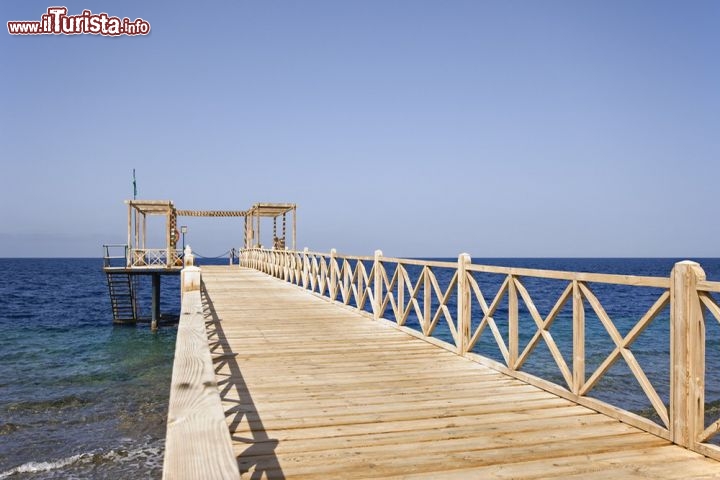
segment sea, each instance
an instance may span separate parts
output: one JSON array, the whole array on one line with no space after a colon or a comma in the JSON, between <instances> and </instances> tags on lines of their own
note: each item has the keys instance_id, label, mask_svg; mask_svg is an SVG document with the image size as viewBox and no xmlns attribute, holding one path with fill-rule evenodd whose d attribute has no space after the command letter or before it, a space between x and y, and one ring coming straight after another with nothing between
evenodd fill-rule
<instances>
[{"instance_id":1,"label":"sea","mask_svg":"<svg viewBox=\"0 0 720 480\"><path fill-rule=\"evenodd\" d=\"M161 478L167 408L177 326L165 324L155 333L145 324L134 326L113 325L102 259L62 259L0 259L3 281L0 285L0 479L88 479ZM677 259L502 259L473 259L475 263L559 270L656 276L667 276ZM664 400L668 396L668 315L666 311L633 343L633 353ZM594 284L590 286L624 336L660 294L657 289L617 288ZM653 418L654 414L642 389L628 381L628 369L620 359L592 392L602 400L627 403L625 408ZM708 322L708 415L719 415L720 383L715 378L720 371L720 322ZM588 376L614 347L609 333L586 304ZM528 278L522 280L542 316L547 315L565 286L560 282L541 282ZM541 341L524 368L543 377L562 382L562 376L548 348ZM572 312L566 308L550 329L559 349L570 362L572 333L567 324ZM161 308L164 315L179 313L179 284L176 276L165 276L163 280ZM500 352L488 328L473 350L502 361ZM521 349L537 329L521 299ZM694 259L701 264L709 280L720 280L720 259ZM478 283L490 302L501 280L478 277ZM149 313L149 281L141 286L141 308ZM439 287L448 283L452 273L437 269ZM441 320L434 335L447 341L449 332ZM497 314L500 334L507 335L501 319L508 307L500 305ZM476 305L473 316L476 323L481 312ZM407 323L412 326L417 317L410 316Z\"/></svg>"}]
</instances>

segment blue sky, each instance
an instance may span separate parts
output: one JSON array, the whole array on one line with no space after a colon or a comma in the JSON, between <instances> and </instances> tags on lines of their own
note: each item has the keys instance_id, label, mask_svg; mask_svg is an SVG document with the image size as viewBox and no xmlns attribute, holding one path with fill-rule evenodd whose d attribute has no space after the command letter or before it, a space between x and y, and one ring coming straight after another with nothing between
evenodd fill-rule
<instances>
[{"instance_id":1,"label":"blue sky","mask_svg":"<svg viewBox=\"0 0 720 480\"><path fill-rule=\"evenodd\" d=\"M465 250L475 257L580 256L720 256L720 220L717 195L720 172L720 2L608 1L218 1L212 2L70 1L63 3L73 15L85 9L150 21L152 32L147 37L55 36L10 36L4 28L9 20L38 20L52 3L29 1L2 1L0 139L3 186L0 193L0 256L99 256L101 243L125 242L125 199L132 195L132 168L137 169L139 198L173 200L180 209L243 209L255 202L297 202L300 247L370 255L376 248L397 256L454 256ZM243 241L239 220L187 219L189 244L205 255L216 255Z\"/></svg>"}]
</instances>

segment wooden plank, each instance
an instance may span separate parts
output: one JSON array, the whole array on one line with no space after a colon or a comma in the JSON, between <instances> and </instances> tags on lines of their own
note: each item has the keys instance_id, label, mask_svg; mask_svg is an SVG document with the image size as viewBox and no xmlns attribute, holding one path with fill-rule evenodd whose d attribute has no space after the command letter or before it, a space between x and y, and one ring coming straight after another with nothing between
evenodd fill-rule
<instances>
[{"instance_id":1,"label":"wooden plank","mask_svg":"<svg viewBox=\"0 0 720 480\"><path fill-rule=\"evenodd\" d=\"M625 478L634 473L627 468L616 469L620 466L632 465L636 474L642 475L642 478L672 478L683 479L706 471L706 462L699 462L686 451L669 446L664 447L632 449L613 452L560 457L554 460L552 471L553 478L567 478L571 475L579 475L579 479L597 473L603 473L602 479L613 478ZM454 469L443 473L442 478L446 480L465 480L469 478L517 479L521 478L527 480L533 479L544 480L548 478L548 471L544 460L536 460L468 469ZM434 472L392 477L410 480L436 479ZM668 470L675 469L679 466L685 467L685 475L668 476ZM609 470L615 470L610 475Z\"/></svg>"},{"instance_id":2,"label":"wooden plank","mask_svg":"<svg viewBox=\"0 0 720 480\"><path fill-rule=\"evenodd\" d=\"M696 285L698 291L710 292L714 292L719 293L720 291L720 282L703 280L698 280Z\"/></svg>"},{"instance_id":3,"label":"wooden plank","mask_svg":"<svg viewBox=\"0 0 720 480\"><path fill-rule=\"evenodd\" d=\"M183 294L182 309L178 329L169 403L168 419L163 472L163 479L192 479L201 478L238 479L239 473L217 388L216 379L209 352L199 290Z\"/></svg>"},{"instance_id":4,"label":"wooden plank","mask_svg":"<svg viewBox=\"0 0 720 480\"><path fill-rule=\"evenodd\" d=\"M667 277L657 277L591 273L547 270L522 268L480 265L469 265L467 270L486 273L493 273L514 276L523 276L583 282L602 283L607 283L623 285L662 288L666 289L670 287L670 279Z\"/></svg>"}]
</instances>

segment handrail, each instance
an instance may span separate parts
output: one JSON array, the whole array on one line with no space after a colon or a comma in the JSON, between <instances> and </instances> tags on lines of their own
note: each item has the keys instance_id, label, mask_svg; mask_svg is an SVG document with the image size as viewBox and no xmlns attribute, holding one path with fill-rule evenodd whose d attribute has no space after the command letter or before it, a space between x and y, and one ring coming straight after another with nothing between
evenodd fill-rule
<instances>
[{"instance_id":1,"label":"handrail","mask_svg":"<svg viewBox=\"0 0 720 480\"><path fill-rule=\"evenodd\" d=\"M235 479L240 478L237 461L233 452L230 433L227 427L207 338L200 287L201 277L198 267L189 267L183 270L181 284L182 298L170 392L163 472L163 479L194 479L198 478Z\"/></svg>"},{"instance_id":2,"label":"handrail","mask_svg":"<svg viewBox=\"0 0 720 480\"><path fill-rule=\"evenodd\" d=\"M114 266L112 260L123 260L122 265L115 265L123 267L127 266L128 260L128 248L127 244L103 244L104 253L103 260L104 268L112 267ZM111 249L115 250L118 249L122 249L122 255L111 255L110 253Z\"/></svg>"},{"instance_id":3,"label":"handrail","mask_svg":"<svg viewBox=\"0 0 720 480\"><path fill-rule=\"evenodd\" d=\"M264 272L380 320L391 322L395 327L474 360L713 458L720 459L720 448L708 442L720 429L720 419L706 427L704 421L704 329L706 311L720 322L720 307L710 292L720 292L720 282L706 282L702 269L694 262L678 262L668 277L659 277L573 272L473 264L469 256L463 253L456 262L385 257L378 250L373 257L342 255L333 250L329 253L251 248L241 250L240 265ZM666 338L671 364L666 380L670 385L670 402L663 399L632 352L633 343L658 317L670 318L670 336ZM651 405L657 422L589 396L618 359L623 359ZM628 331L621 333L595 293L608 286L651 288L655 301ZM585 313L594 315L606 330L614 348L592 371L586 371ZM560 384L523 372L523 367L541 342L547 346L559 374ZM553 306L547 315L541 315L528 288L526 279L563 281L560 296L543 300ZM555 320L564 315L572 326L571 355L564 353L550 332ZM472 352L482 337L494 342L500 353L500 362ZM481 275L494 275L499 285L498 291L488 291ZM520 304L533 326L533 330L520 330ZM450 344L432 336L441 325L448 333ZM439 280L437 272L448 269L446 284ZM520 337L531 339L521 345Z\"/></svg>"}]
</instances>

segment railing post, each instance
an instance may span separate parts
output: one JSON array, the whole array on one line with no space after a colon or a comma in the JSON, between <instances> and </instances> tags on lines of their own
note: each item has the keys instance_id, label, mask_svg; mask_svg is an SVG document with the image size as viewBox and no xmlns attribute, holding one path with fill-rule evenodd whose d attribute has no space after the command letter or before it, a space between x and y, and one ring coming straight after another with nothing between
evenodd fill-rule
<instances>
[{"instance_id":1,"label":"railing post","mask_svg":"<svg viewBox=\"0 0 720 480\"><path fill-rule=\"evenodd\" d=\"M432 311L432 288L430 278L430 267L426 265L423 270L423 314L422 331L424 335L428 335L428 333L431 321Z\"/></svg>"},{"instance_id":2,"label":"railing post","mask_svg":"<svg viewBox=\"0 0 720 480\"><path fill-rule=\"evenodd\" d=\"M329 280L329 296L331 300L335 300L337 292L337 272L335 267L336 263L336 258L337 252L334 248L330 250L329 267L330 271Z\"/></svg>"},{"instance_id":3,"label":"railing post","mask_svg":"<svg viewBox=\"0 0 720 480\"><path fill-rule=\"evenodd\" d=\"M382 251L378 249L374 253L373 275L374 279L373 292L373 306L372 304L374 320L377 320L381 318L380 311L382 303L382 286L381 263Z\"/></svg>"},{"instance_id":4,"label":"railing post","mask_svg":"<svg viewBox=\"0 0 720 480\"><path fill-rule=\"evenodd\" d=\"M405 309L405 289L404 276L402 275L403 269L402 265L398 262L396 265L397 281L397 297L396 302L397 308L399 315L397 313L395 316L395 320L398 325L400 325L403 323L401 320L404 315Z\"/></svg>"},{"instance_id":5,"label":"railing post","mask_svg":"<svg viewBox=\"0 0 720 480\"><path fill-rule=\"evenodd\" d=\"M309 265L308 254L309 250L306 246L303 251L303 257L302 276L302 280L303 288L307 288L309 277Z\"/></svg>"},{"instance_id":6,"label":"railing post","mask_svg":"<svg viewBox=\"0 0 720 480\"><path fill-rule=\"evenodd\" d=\"M284 281L288 282L290 281L289 266L289 256L288 252L286 248L282 253L283 276Z\"/></svg>"},{"instance_id":7,"label":"railing post","mask_svg":"<svg viewBox=\"0 0 720 480\"><path fill-rule=\"evenodd\" d=\"M323 260L324 256L320 254L319 268L319 272L318 293L324 296L325 288L329 287L328 286L329 278L329 273L328 269L329 257L327 262ZM329 289L328 291L328 297L329 295Z\"/></svg>"},{"instance_id":8,"label":"railing post","mask_svg":"<svg viewBox=\"0 0 720 480\"><path fill-rule=\"evenodd\" d=\"M579 284L577 280L573 280L572 284L573 312L573 385L573 393L579 395L585 383L585 315L583 298Z\"/></svg>"},{"instance_id":9,"label":"railing post","mask_svg":"<svg viewBox=\"0 0 720 480\"><path fill-rule=\"evenodd\" d=\"M186 246L183 252L183 266L186 267L194 266L194 255L192 254L192 250L190 246L191 245L186 245Z\"/></svg>"},{"instance_id":10,"label":"railing post","mask_svg":"<svg viewBox=\"0 0 720 480\"><path fill-rule=\"evenodd\" d=\"M508 366L511 370L515 370L517 365L519 348L518 346L519 342L519 318L517 289L514 280L514 276L509 275L508 294L508 350L509 356Z\"/></svg>"},{"instance_id":11,"label":"railing post","mask_svg":"<svg viewBox=\"0 0 720 480\"><path fill-rule=\"evenodd\" d=\"M705 273L698 263L688 261L675 263L671 273L670 303L671 307L670 332L671 381L670 394L670 428L673 442L691 449L695 447L698 436L704 429L705 335L704 321L702 307L697 291L697 282L705 279Z\"/></svg>"},{"instance_id":12,"label":"railing post","mask_svg":"<svg viewBox=\"0 0 720 480\"><path fill-rule=\"evenodd\" d=\"M457 352L461 355L467 353L470 336L471 312L471 305L470 286L468 281L466 268L471 262L471 258L469 254L465 253L461 253L458 258L457 281L457 293L458 297L457 306L457 332L458 336L457 343Z\"/></svg>"}]
</instances>

